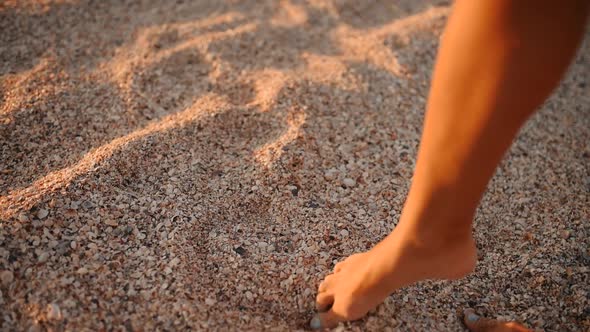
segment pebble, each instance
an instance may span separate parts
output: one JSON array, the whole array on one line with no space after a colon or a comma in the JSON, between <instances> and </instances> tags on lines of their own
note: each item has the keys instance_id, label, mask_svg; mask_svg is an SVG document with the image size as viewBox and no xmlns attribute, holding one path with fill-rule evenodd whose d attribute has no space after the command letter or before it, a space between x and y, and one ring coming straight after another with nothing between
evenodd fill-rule
<instances>
[{"instance_id":1,"label":"pebble","mask_svg":"<svg viewBox=\"0 0 590 332\"><path fill-rule=\"evenodd\" d=\"M18 216L18 218L19 222L24 223L29 221L29 219L27 215L23 213L20 213Z\"/></svg>"},{"instance_id":2,"label":"pebble","mask_svg":"<svg viewBox=\"0 0 590 332\"><path fill-rule=\"evenodd\" d=\"M47 217L49 213L48 211L44 209L40 209L37 214L37 216L39 219L43 219Z\"/></svg>"},{"instance_id":3,"label":"pebble","mask_svg":"<svg viewBox=\"0 0 590 332\"><path fill-rule=\"evenodd\" d=\"M58 255L64 255L70 251L71 245L70 241L66 240L58 243L57 247L56 252Z\"/></svg>"},{"instance_id":4,"label":"pebble","mask_svg":"<svg viewBox=\"0 0 590 332\"><path fill-rule=\"evenodd\" d=\"M53 321L61 320L63 316L60 308L57 304L53 303L53 304L48 305L47 310L47 318L50 320L55 320Z\"/></svg>"},{"instance_id":5,"label":"pebble","mask_svg":"<svg viewBox=\"0 0 590 332\"><path fill-rule=\"evenodd\" d=\"M339 170L333 169L328 169L324 174L324 178L329 181L333 180L337 177L338 171Z\"/></svg>"},{"instance_id":6,"label":"pebble","mask_svg":"<svg viewBox=\"0 0 590 332\"><path fill-rule=\"evenodd\" d=\"M33 322L29 327L27 330L27 332L41 332L46 330L41 328L41 324L38 322Z\"/></svg>"},{"instance_id":7,"label":"pebble","mask_svg":"<svg viewBox=\"0 0 590 332\"><path fill-rule=\"evenodd\" d=\"M345 229L343 229L338 233L343 237L348 237L349 235L349 231Z\"/></svg>"},{"instance_id":8,"label":"pebble","mask_svg":"<svg viewBox=\"0 0 590 332\"><path fill-rule=\"evenodd\" d=\"M93 206L92 202L85 200L87 201L82 202L82 205L81 203L82 208L87 209L87 210L93 207Z\"/></svg>"},{"instance_id":9,"label":"pebble","mask_svg":"<svg viewBox=\"0 0 590 332\"><path fill-rule=\"evenodd\" d=\"M8 286L9 285L13 282L14 278L13 272L9 270L5 270L1 272L0 273L0 280L4 286Z\"/></svg>"},{"instance_id":10,"label":"pebble","mask_svg":"<svg viewBox=\"0 0 590 332\"><path fill-rule=\"evenodd\" d=\"M47 261L49 257L49 253L45 252L41 252L43 253L39 254L38 258L38 262L43 263Z\"/></svg>"},{"instance_id":11,"label":"pebble","mask_svg":"<svg viewBox=\"0 0 590 332\"><path fill-rule=\"evenodd\" d=\"M104 221L105 224L109 226L116 227L118 226L118 222L114 219L108 218Z\"/></svg>"},{"instance_id":12,"label":"pebble","mask_svg":"<svg viewBox=\"0 0 590 332\"><path fill-rule=\"evenodd\" d=\"M356 181L350 178L345 178L343 181L343 183L345 186L351 188L349 187L354 187L356 185Z\"/></svg>"},{"instance_id":13,"label":"pebble","mask_svg":"<svg viewBox=\"0 0 590 332\"><path fill-rule=\"evenodd\" d=\"M64 215L67 217L74 217L78 215L76 214L78 214L76 210L72 209L67 209L66 211L65 209Z\"/></svg>"},{"instance_id":14,"label":"pebble","mask_svg":"<svg viewBox=\"0 0 590 332\"><path fill-rule=\"evenodd\" d=\"M175 267L176 266L180 263L180 259L177 257L173 259L172 259L169 264L171 267Z\"/></svg>"},{"instance_id":15,"label":"pebble","mask_svg":"<svg viewBox=\"0 0 590 332\"><path fill-rule=\"evenodd\" d=\"M564 239L568 239L570 237L571 233L569 230L561 230L560 233L561 238Z\"/></svg>"},{"instance_id":16,"label":"pebble","mask_svg":"<svg viewBox=\"0 0 590 332\"><path fill-rule=\"evenodd\" d=\"M319 205L316 201L312 200L311 200L307 203L307 207L315 209L319 207Z\"/></svg>"},{"instance_id":17,"label":"pebble","mask_svg":"<svg viewBox=\"0 0 590 332\"><path fill-rule=\"evenodd\" d=\"M238 246L238 247L234 249L235 252L241 256L245 255L246 251L242 246Z\"/></svg>"},{"instance_id":18,"label":"pebble","mask_svg":"<svg viewBox=\"0 0 590 332\"><path fill-rule=\"evenodd\" d=\"M212 306L216 304L216 300L211 298L207 298L206 300L205 298L205 304L209 306Z\"/></svg>"}]
</instances>

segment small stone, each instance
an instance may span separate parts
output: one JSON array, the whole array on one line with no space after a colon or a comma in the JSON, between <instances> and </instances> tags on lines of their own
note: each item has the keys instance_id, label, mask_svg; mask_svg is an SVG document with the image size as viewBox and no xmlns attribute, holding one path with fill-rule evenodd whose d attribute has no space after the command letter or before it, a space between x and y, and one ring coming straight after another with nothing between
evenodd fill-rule
<instances>
[{"instance_id":1,"label":"small stone","mask_svg":"<svg viewBox=\"0 0 590 332\"><path fill-rule=\"evenodd\" d=\"M328 169L324 174L324 178L329 181L334 180L337 176L338 171L335 169Z\"/></svg>"},{"instance_id":2,"label":"small stone","mask_svg":"<svg viewBox=\"0 0 590 332\"><path fill-rule=\"evenodd\" d=\"M349 236L349 232L345 229L343 229L338 233L343 237L347 237Z\"/></svg>"},{"instance_id":3,"label":"small stone","mask_svg":"<svg viewBox=\"0 0 590 332\"><path fill-rule=\"evenodd\" d=\"M56 253L59 255L66 255L69 251L71 247L70 241L69 240L66 240L59 242L57 246Z\"/></svg>"},{"instance_id":4,"label":"small stone","mask_svg":"<svg viewBox=\"0 0 590 332\"><path fill-rule=\"evenodd\" d=\"M77 272L79 274L83 274L81 275L88 273L88 269L86 267L82 267L78 269Z\"/></svg>"},{"instance_id":5,"label":"small stone","mask_svg":"<svg viewBox=\"0 0 590 332\"><path fill-rule=\"evenodd\" d=\"M64 213L65 216L68 217L74 217L78 215L76 214L78 214L76 210L72 209L67 209Z\"/></svg>"},{"instance_id":6,"label":"small stone","mask_svg":"<svg viewBox=\"0 0 590 332\"><path fill-rule=\"evenodd\" d=\"M40 209L37 213L37 216L39 219L43 219L47 217L49 213L48 211L44 209Z\"/></svg>"},{"instance_id":7,"label":"small stone","mask_svg":"<svg viewBox=\"0 0 590 332\"><path fill-rule=\"evenodd\" d=\"M319 207L319 205L316 201L312 200L311 200L307 202L307 207L312 208L314 209Z\"/></svg>"},{"instance_id":8,"label":"small stone","mask_svg":"<svg viewBox=\"0 0 590 332\"><path fill-rule=\"evenodd\" d=\"M50 320L61 320L63 316L59 307L57 304L53 303L53 304L48 305L47 310L47 318Z\"/></svg>"},{"instance_id":9,"label":"small stone","mask_svg":"<svg viewBox=\"0 0 590 332\"><path fill-rule=\"evenodd\" d=\"M180 259L177 257L173 259L172 259L169 264L172 268L173 267L179 264L180 263Z\"/></svg>"},{"instance_id":10,"label":"small stone","mask_svg":"<svg viewBox=\"0 0 590 332\"><path fill-rule=\"evenodd\" d=\"M14 276L12 272L8 270L3 270L5 271L0 272L0 280L4 286L7 286L11 284L14 279Z\"/></svg>"},{"instance_id":11,"label":"small stone","mask_svg":"<svg viewBox=\"0 0 590 332\"><path fill-rule=\"evenodd\" d=\"M18 215L18 218L19 222L24 223L29 221L29 219L27 215L23 213L22 213Z\"/></svg>"},{"instance_id":12,"label":"small stone","mask_svg":"<svg viewBox=\"0 0 590 332\"><path fill-rule=\"evenodd\" d=\"M292 196L296 197L298 196L299 188L296 186L295 186L289 185L291 186L287 186L288 190L290 190L290 191L292 195Z\"/></svg>"},{"instance_id":13,"label":"small stone","mask_svg":"<svg viewBox=\"0 0 590 332\"><path fill-rule=\"evenodd\" d=\"M53 200L52 198L48 204L48 207L52 208L56 208L55 207L57 203L56 199L54 197Z\"/></svg>"},{"instance_id":14,"label":"small stone","mask_svg":"<svg viewBox=\"0 0 590 332\"><path fill-rule=\"evenodd\" d=\"M129 296L133 296L137 295L137 291L131 286L130 286L127 292L128 297Z\"/></svg>"},{"instance_id":15,"label":"small stone","mask_svg":"<svg viewBox=\"0 0 590 332\"><path fill-rule=\"evenodd\" d=\"M104 221L105 224L109 226L116 227L118 226L118 222L116 220L112 219L109 218Z\"/></svg>"},{"instance_id":16,"label":"small stone","mask_svg":"<svg viewBox=\"0 0 590 332\"><path fill-rule=\"evenodd\" d=\"M144 290L140 291L140 293L144 300L150 300L152 296L152 292L148 290Z\"/></svg>"},{"instance_id":17,"label":"small stone","mask_svg":"<svg viewBox=\"0 0 590 332\"><path fill-rule=\"evenodd\" d=\"M45 252L42 252L38 257L38 262L43 263L47 261L49 257L49 253Z\"/></svg>"},{"instance_id":18,"label":"small stone","mask_svg":"<svg viewBox=\"0 0 590 332\"><path fill-rule=\"evenodd\" d=\"M246 291L245 295L248 300L252 300L253 299L253 295L250 291Z\"/></svg>"},{"instance_id":19,"label":"small stone","mask_svg":"<svg viewBox=\"0 0 590 332\"><path fill-rule=\"evenodd\" d=\"M569 230L562 230L560 233L561 238L564 239L568 239L570 237L571 233Z\"/></svg>"},{"instance_id":20,"label":"small stone","mask_svg":"<svg viewBox=\"0 0 590 332\"><path fill-rule=\"evenodd\" d=\"M239 246L233 250L238 254L238 255L243 256L246 254L246 250L243 247Z\"/></svg>"},{"instance_id":21,"label":"small stone","mask_svg":"<svg viewBox=\"0 0 590 332\"><path fill-rule=\"evenodd\" d=\"M45 330L44 328L43 330L38 322L33 322L29 327L27 330L27 332L41 332Z\"/></svg>"},{"instance_id":22,"label":"small stone","mask_svg":"<svg viewBox=\"0 0 590 332\"><path fill-rule=\"evenodd\" d=\"M312 319L310 323L310 325L311 329L316 330L322 329L321 328L321 321L318 315L315 315Z\"/></svg>"},{"instance_id":23,"label":"small stone","mask_svg":"<svg viewBox=\"0 0 590 332\"><path fill-rule=\"evenodd\" d=\"M92 202L85 200L87 201L83 201L81 205L82 207L83 208L87 210L93 207L93 206Z\"/></svg>"},{"instance_id":24,"label":"small stone","mask_svg":"<svg viewBox=\"0 0 590 332\"><path fill-rule=\"evenodd\" d=\"M209 306L211 306L215 305L216 301L216 300L211 298L207 298L206 300L205 298L205 304Z\"/></svg>"},{"instance_id":25,"label":"small stone","mask_svg":"<svg viewBox=\"0 0 590 332\"><path fill-rule=\"evenodd\" d=\"M347 187L354 187L356 185L356 181L350 178L346 178L343 180L343 184Z\"/></svg>"}]
</instances>

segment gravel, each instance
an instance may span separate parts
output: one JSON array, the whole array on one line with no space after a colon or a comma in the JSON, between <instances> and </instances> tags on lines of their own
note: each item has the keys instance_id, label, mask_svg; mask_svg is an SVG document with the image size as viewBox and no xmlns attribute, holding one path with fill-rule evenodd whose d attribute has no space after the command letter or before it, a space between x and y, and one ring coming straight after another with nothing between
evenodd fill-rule
<instances>
[{"instance_id":1,"label":"gravel","mask_svg":"<svg viewBox=\"0 0 590 332\"><path fill-rule=\"evenodd\" d=\"M10 286L14 279L14 276L12 271L6 270L1 272L0 273L0 279L3 285L6 287Z\"/></svg>"},{"instance_id":2,"label":"gravel","mask_svg":"<svg viewBox=\"0 0 590 332\"><path fill-rule=\"evenodd\" d=\"M172 330L267 331L305 330L313 312L316 287L334 263L379 241L396 225L411 180L431 72L440 34L449 12L447 1L346 1L342 0L228 1L53 1L4 1L0 5L0 330ZM480 257L475 273L462 280L424 282L396 292L364 320L341 325L337 331L461 331L460 314L468 306L489 317L516 319L535 329L550 331L588 331L590 270L590 147L589 33L563 84L525 126L496 173L478 211L474 230Z\"/></svg>"}]
</instances>

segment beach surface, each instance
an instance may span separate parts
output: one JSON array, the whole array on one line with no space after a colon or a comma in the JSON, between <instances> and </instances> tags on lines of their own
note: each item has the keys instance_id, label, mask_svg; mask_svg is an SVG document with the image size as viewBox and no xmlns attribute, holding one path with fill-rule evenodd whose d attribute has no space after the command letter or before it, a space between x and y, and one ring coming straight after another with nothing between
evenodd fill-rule
<instances>
[{"instance_id":1,"label":"beach surface","mask_svg":"<svg viewBox=\"0 0 590 332\"><path fill-rule=\"evenodd\" d=\"M369 249L395 227L410 184L421 132L430 79L439 40L451 7L448 1L243 0L155 1L8 0L0 2L0 329L35 331L165 330L258 331L305 331L313 312L317 285L336 263L349 255ZM341 325L337 331L463 331L461 311L470 307L487 317L517 320L534 329L550 331L589 331L590 323L590 32L587 28L586 38L560 87L523 128L490 183L473 225L480 259L474 273L461 281L428 281L396 292L363 320Z\"/></svg>"}]
</instances>

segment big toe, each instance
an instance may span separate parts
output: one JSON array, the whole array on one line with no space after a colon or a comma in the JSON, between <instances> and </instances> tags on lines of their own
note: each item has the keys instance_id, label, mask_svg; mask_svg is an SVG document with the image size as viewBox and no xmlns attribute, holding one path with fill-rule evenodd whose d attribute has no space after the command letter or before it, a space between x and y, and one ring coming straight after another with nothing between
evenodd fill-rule
<instances>
[{"instance_id":1,"label":"big toe","mask_svg":"<svg viewBox=\"0 0 590 332\"><path fill-rule=\"evenodd\" d=\"M317 297L316 298L316 310L319 312L323 312L328 311L331 307L334 301L334 297L333 295L326 292L322 293L319 293Z\"/></svg>"}]
</instances>

